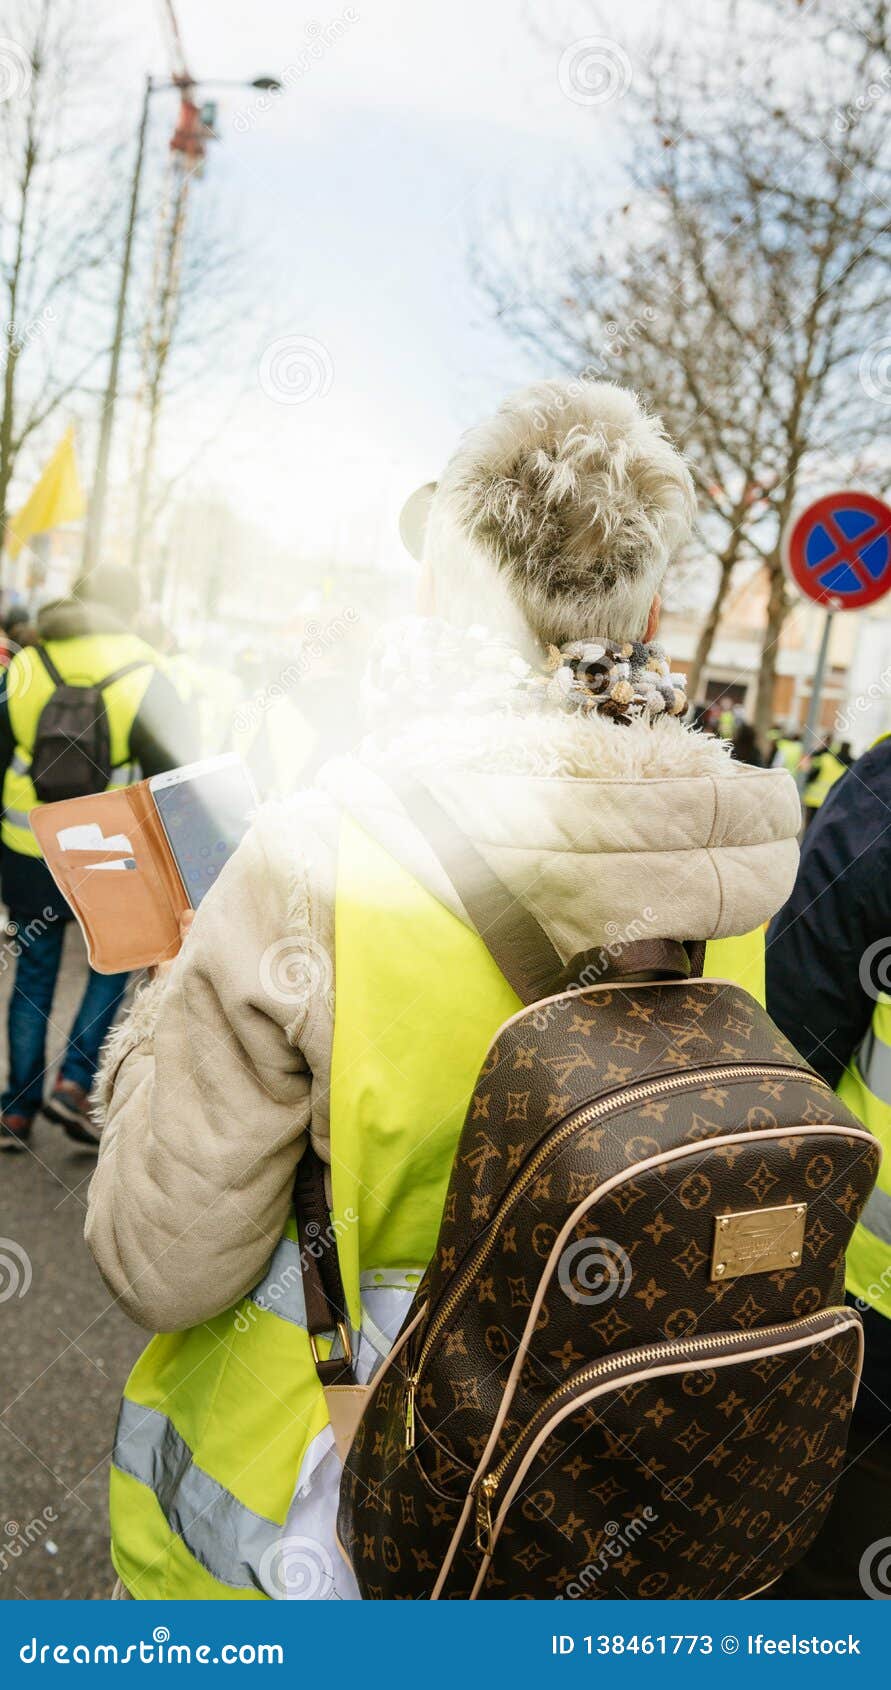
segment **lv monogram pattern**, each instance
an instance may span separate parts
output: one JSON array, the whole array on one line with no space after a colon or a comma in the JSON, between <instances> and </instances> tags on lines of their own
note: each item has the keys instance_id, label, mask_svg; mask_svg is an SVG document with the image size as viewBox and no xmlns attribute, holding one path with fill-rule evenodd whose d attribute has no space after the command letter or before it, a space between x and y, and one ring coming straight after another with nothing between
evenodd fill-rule
<instances>
[{"instance_id":1,"label":"lv monogram pattern","mask_svg":"<svg viewBox=\"0 0 891 1690\"><path fill-rule=\"evenodd\" d=\"M517 1597L718 1599L747 1596L773 1582L813 1539L829 1505L845 1451L857 1357L857 1334L850 1329L809 1350L635 1383L560 1422L528 1472L498 1542L481 1594L485 1598ZM467 1555L458 1576L465 1582L476 1569Z\"/></svg>"},{"instance_id":2,"label":"lv monogram pattern","mask_svg":"<svg viewBox=\"0 0 891 1690\"><path fill-rule=\"evenodd\" d=\"M688 986L625 987L573 996L516 1018L498 1036L470 1102L447 1195L437 1249L414 1304L427 1303L427 1316L394 1360L366 1410L345 1471L339 1528L365 1597L429 1597L501 1407L507 1414L485 1471L497 1465L554 1390L591 1362L642 1346L723 1332L744 1339L763 1327L796 1320L842 1301L845 1247L879 1169L877 1145L851 1131L858 1124L806 1068L757 1004L739 989L699 981ZM794 1267L719 1281L710 1278L715 1217L723 1213L808 1204L802 1261ZM520 1507L499 1547L482 1595L551 1596L573 1557ZM555 1515L579 1517L578 1533L597 1534L598 1498L578 1492L579 1477L552 1469ZM470 1523L444 1594L468 1595L481 1564ZM806 1548L803 1532L769 1551L773 1514L748 1542L750 1555L784 1555L780 1571ZM710 1593L674 1553L664 1558L675 1595ZM646 1472L659 1472L668 1430L647 1422ZM714 1445L729 1432L709 1391L698 1415ZM416 1374L415 1448L405 1449L406 1380ZM790 1436L804 1438L805 1406L797 1401L785 1417ZM622 1483L621 1462L600 1456L600 1485ZM611 1188L583 1211L556 1251L563 1228L581 1204L609 1180ZM697 1464L689 1512L706 1492L706 1472ZM727 1529L715 1554L745 1556ZM819 1522L816 1500L806 1503L808 1542ZM826 1468L820 1497L830 1501L835 1469ZM603 1412L583 1443L610 1431ZM807 1365L826 1371L828 1345ZM631 1507L647 1488L626 1486ZM604 1595L601 1575L588 1595ZM838 1336L835 1357L851 1339Z\"/></svg>"}]
</instances>

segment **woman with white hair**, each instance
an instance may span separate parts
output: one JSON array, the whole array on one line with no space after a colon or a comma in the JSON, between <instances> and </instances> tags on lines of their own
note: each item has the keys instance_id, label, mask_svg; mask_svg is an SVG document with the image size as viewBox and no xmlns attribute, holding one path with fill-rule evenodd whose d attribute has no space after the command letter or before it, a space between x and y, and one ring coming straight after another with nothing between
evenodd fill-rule
<instances>
[{"instance_id":1,"label":"woman with white hair","mask_svg":"<svg viewBox=\"0 0 891 1690\"><path fill-rule=\"evenodd\" d=\"M550 381L516 395L461 441L431 499L422 550L421 615L385 632L366 679L367 734L355 755L327 764L313 789L265 810L201 907L177 963L142 994L105 1056L103 1148L90 1193L87 1238L106 1282L135 1320L158 1332L126 1385L112 1467L112 1554L123 1590L136 1597L353 1597L357 1588L335 1545L340 1428L330 1424L323 1386L345 1375L365 1381L397 1332L434 1244L463 1113L494 1031L518 1004L442 864L426 822L444 816L522 910L532 913L562 960L638 937L710 941L706 967L760 992L764 949L746 940L784 902L795 877L799 815L795 786L785 771L746 769L722 743L684 728L684 687L655 642L664 571L694 519L694 487L683 459L633 395L607 384ZM304 1284L293 1206L295 1172L320 1158L329 1175L302 1249L337 1252L348 1316L330 1333Z\"/></svg>"}]
</instances>

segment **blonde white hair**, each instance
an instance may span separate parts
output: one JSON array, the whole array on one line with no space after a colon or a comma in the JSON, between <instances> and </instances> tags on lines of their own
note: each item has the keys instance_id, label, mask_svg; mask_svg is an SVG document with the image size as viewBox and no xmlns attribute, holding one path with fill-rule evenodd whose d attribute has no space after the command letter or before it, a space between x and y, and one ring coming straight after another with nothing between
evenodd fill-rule
<instances>
[{"instance_id":1,"label":"blonde white hair","mask_svg":"<svg viewBox=\"0 0 891 1690\"><path fill-rule=\"evenodd\" d=\"M647 412L634 393L609 383L577 379L543 381L509 396L491 419L467 431L449 462L432 501L423 556L431 574L435 611L453 621L486 623L528 645L530 637L545 644L601 635L620 640L641 638L671 555L689 535L695 514L695 491L687 463L669 440L659 419Z\"/></svg>"}]
</instances>

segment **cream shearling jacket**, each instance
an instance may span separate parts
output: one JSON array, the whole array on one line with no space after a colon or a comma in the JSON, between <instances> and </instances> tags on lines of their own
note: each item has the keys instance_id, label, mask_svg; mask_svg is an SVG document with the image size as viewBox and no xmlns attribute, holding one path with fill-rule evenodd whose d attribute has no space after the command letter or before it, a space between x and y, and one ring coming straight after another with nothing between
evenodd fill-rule
<instances>
[{"instance_id":1,"label":"cream shearling jacket","mask_svg":"<svg viewBox=\"0 0 891 1690\"><path fill-rule=\"evenodd\" d=\"M637 936L702 939L745 933L767 920L785 902L795 879L800 812L795 784L785 770L759 770L735 763L721 743L689 731L673 718L627 725L562 713L515 716L497 713L423 719L385 751L337 760L323 770L315 788L264 810L199 910L183 950L169 974L144 989L106 1047L100 1086L102 1147L89 1195L86 1239L107 1285L135 1321L155 1331L192 1327L231 1306L261 1279L286 1224L295 1168L308 1132L322 1156L330 1160L328 1095L336 995L333 939L338 827L344 809L463 920L467 917L431 850L409 821L386 778L388 772L414 771L470 836L508 888L536 915L564 960L636 927ZM282 990L283 973L304 979L305 991Z\"/></svg>"}]
</instances>

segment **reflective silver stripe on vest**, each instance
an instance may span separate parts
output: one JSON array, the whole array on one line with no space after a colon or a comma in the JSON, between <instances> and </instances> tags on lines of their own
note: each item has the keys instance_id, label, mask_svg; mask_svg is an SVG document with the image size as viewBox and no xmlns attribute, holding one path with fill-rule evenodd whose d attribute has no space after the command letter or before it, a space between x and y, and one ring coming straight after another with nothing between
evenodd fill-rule
<instances>
[{"instance_id":1,"label":"reflective silver stripe on vest","mask_svg":"<svg viewBox=\"0 0 891 1690\"><path fill-rule=\"evenodd\" d=\"M296 1240L284 1238L279 1243L272 1257L266 1275L248 1295L256 1306L306 1330L306 1311L302 1283L301 1252Z\"/></svg>"},{"instance_id":2,"label":"reflective silver stripe on vest","mask_svg":"<svg viewBox=\"0 0 891 1690\"><path fill-rule=\"evenodd\" d=\"M131 762L112 769L109 778L109 785L126 786L138 782L141 777L140 764ZM9 808L3 810L3 817L10 825L22 827L30 831L30 812ZM29 774L31 764L23 765L20 758L18 768L14 756L12 766L17 774Z\"/></svg>"},{"instance_id":3,"label":"reflective silver stripe on vest","mask_svg":"<svg viewBox=\"0 0 891 1690\"><path fill-rule=\"evenodd\" d=\"M24 758L17 749L12 756L11 767L14 773L18 775L26 775L30 772L31 764L31 760Z\"/></svg>"},{"instance_id":4,"label":"reflective silver stripe on vest","mask_svg":"<svg viewBox=\"0 0 891 1690\"><path fill-rule=\"evenodd\" d=\"M264 1590L257 1571L266 1552L272 1558L285 1528L254 1513L194 1463L191 1451L165 1415L124 1398L121 1405L112 1460L115 1468L151 1488L169 1526L200 1565L219 1582L236 1588Z\"/></svg>"},{"instance_id":5,"label":"reflective silver stripe on vest","mask_svg":"<svg viewBox=\"0 0 891 1690\"><path fill-rule=\"evenodd\" d=\"M861 1214L860 1223L871 1234L885 1244L891 1246L891 1194L876 1187Z\"/></svg>"},{"instance_id":6,"label":"reflective silver stripe on vest","mask_svg":"<svg viewBox=\"0 0 891 1690\"><path fill-rule=\"evenodd\" d=\"M266 1275L248 1294L248 1299L264 1310L306 1330L306 1311L303 1291L300 1247L296 1241L286 1237L280 1241L271 1259ZM421 1269L370 1269L360 1273L360 1289L364 1306L366 1294L393 1292L413 1294L421 1277Z\"/></svg>"},{"instance_id":7,"label":"reflective silver stripe on vest","mask_svg":"<svg viewBox=\"0 0 891 1690\"><path fill-rule=\"evenodd\" d=\"M362 1298L361 1329L351 1333L357 1376L368 1378L388 1352L421 1276L419 1269L371 1269L360 1274L360 1290ZM301 1252L296 1240L284 1237L276 1248L265 1276L247 1296L260 1309L306 1331L306 1310L302 1283ZM343 1352L340 1337L336 1333L331 1346L331 1356L340 1356Z\"/></svg>"},{"instance_id":8,"label":"reflective silver stripe on vest","mask_svg":"<svg viewBox=\"0 0 891 1690\"><path fill-rule=\"evenodd\" d=\"M878 1037L872 1027L867 1032L860 1046L856 1059L859 1070L864 1082L870 1091L883 1102L891 1106L891 1047Z\"/></svg>"}]
</instances>

